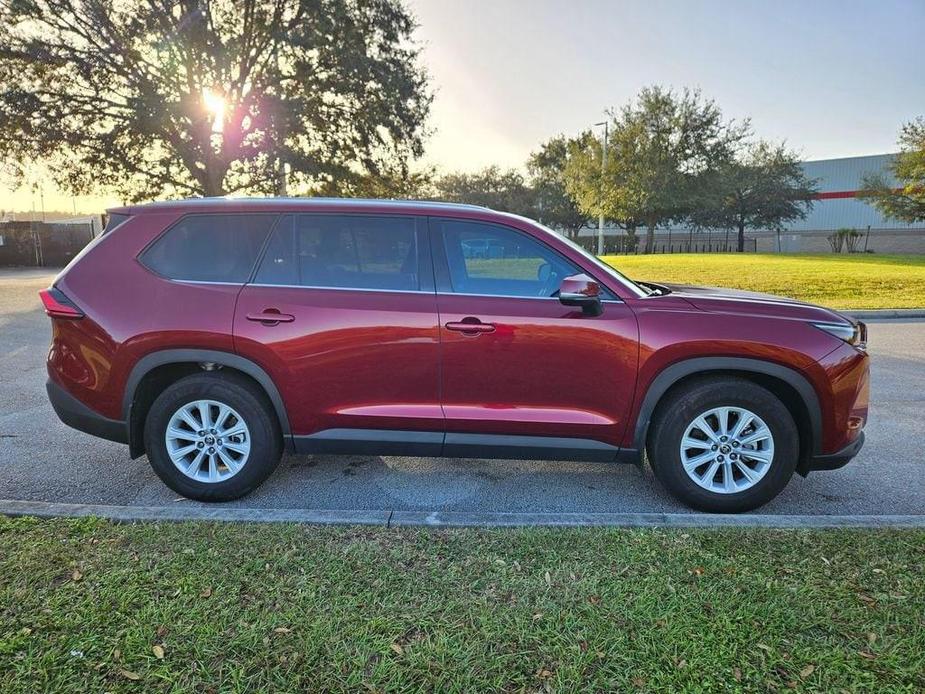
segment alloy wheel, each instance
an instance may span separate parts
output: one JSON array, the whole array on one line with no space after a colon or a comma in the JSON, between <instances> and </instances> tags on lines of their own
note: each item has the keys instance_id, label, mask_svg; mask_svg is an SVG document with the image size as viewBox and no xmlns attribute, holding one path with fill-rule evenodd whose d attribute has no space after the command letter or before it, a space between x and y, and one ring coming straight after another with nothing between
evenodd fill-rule
<instances>
[{"instance_id":1,"label":"alloy wheel","mask_svg":"<svg viewBox=\"0 0 925 694\"><path fill-rule=\"evenodd\" d=\"M715 493L728 494L742 492L756 485L768 472L774 460L774 440L770 428L758 415L746 409L737 407L717 407L701 413L686 428L680 444L681 463L688 477L701 487Z\"/></svg>"},{"instance_id":2,"label":"alloy wheel","mask_svg":"<svg viewBox=\"0 0 925 694\"><path fill-rule=\"evenodd\" d=\"M226 404L215 400L198 400L183 405L170 417L165 436L166 449L171 461L184 475L198 482L215 483L226 480L238 473L247 462L251 448L251 437L247 424L237 411Z\"/></svg>"}]
</instances>

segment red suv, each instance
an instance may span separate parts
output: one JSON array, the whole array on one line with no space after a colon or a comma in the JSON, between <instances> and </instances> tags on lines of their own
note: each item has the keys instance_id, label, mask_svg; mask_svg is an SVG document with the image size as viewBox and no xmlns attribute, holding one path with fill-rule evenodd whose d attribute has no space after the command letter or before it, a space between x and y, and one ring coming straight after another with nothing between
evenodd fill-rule
<instances>
[{"instance_id":1,"label":"red suv","mask_svg":"<svg viewBox=\"0 0 925 694\"><path fill-rule=\"evenodd\" d=\"M252 491L271 474L284 452L641 462L645 452L657 476L674 496L697 509L726 512L750 510L777 496L794 472L839 468L861 449L868 408L868 362L865 325L830 310L768 295L631 281L563 237L527 219L473 206L417 202L304 199L202 199L114 209L106 232L89 245L41 295L54 329L48 360L48 395L60 419L74 428L129 445L132 458L146 453L159 478L181 495L205 501L231 500Z\"/></svg>"}]
</instances>

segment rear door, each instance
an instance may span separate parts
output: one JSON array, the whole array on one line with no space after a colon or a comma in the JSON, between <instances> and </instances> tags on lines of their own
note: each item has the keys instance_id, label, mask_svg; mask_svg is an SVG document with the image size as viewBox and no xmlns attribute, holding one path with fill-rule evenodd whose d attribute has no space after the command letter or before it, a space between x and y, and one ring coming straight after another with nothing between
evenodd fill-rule
<instances>
[{"instance_id":1,"label":"rear door","mask_svg":"<svg viewBox=\"0 0 925 694\"><path fill-rule=\"evenodd\" d=\"M298 451L363 450L366 445L387 453L391 441L396 452L439 455L443 436L443 418L439 400L439 337L432 267L425 218L417 217L307 213L286 215L275 228L254 277L241 292L236 309L234 334L237 352L261 365L275 378L286 405Z\"/></svg>"},{"instance_id":2,"label":"rear door","mask_svg":"<svg viewBox=\"0 0 925 694\"><path fill-rule=\"evenodd\" d=\"M638 351L638 331L634 313L615 296L608 296L601 316L590 316L560 303L556 295L562 278L585 271L535 237L520 230L496 224L450 219L431 219L442 345L442 398L447 430L445 449L446 455L503 456L506 447L512 457L565 457L611 459L619 446L634 390Z\"/></svg>"}]
</instances>

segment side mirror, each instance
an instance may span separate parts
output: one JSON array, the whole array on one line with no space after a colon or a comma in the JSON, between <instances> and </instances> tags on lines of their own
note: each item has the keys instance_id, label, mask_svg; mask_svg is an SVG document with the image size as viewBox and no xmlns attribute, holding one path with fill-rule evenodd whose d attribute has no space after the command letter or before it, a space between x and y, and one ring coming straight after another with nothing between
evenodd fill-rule
<instances>
[{"instance_id":1,"label":"side mirror","mask_svg":"<svg viewBox=\"0 0 925 694\"><path fill-rule=\"evenodd\" d=\"M601 291L599 283L582 273L564 278L560 284L559 293L559 300L563 305L581 307L585 315L594 316L601 315L603 310L600 295Z\"/></svg>"}]
</instances>

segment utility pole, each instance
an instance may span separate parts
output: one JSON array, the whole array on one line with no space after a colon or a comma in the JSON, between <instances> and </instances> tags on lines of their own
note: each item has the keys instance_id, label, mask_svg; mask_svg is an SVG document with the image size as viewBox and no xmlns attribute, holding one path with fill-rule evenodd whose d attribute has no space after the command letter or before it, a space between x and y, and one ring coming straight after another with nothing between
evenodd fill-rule
<instances>
[{"instance_id":1,"label":"utility pole","mask_svg":"<svg viewBox=\"0 0 925 694\"><path fill-rule=\"evenodd\" d=\"M277 195L285 198L288 194L286 164L281 154L277 154ZM284 124L288 114L282 111L276 115L280 120L279 127L277 132L279 137L278 148L282 151L286 136L286 129ZM281 70L281 66L279 48L278 42L274 47L274 57L278 74ZM278 103L284 104L281 94Z\"/></svg>"},{"instance_id":2,"label":"utility pole","mask_svg":"<svg viewBox=\"0 0 925 694\"><path fill-rule=\"evenodd\" d=\"M606 173L607 151L609 135L609 121L604 121L595 124L595 127L604 125L604 134L602 146L602 154L601 181L599 194L600 198L600 208L598 228L598 232L597 255L601 256L604 252L604 222L603 205L604 183L604 177Z\"/></svg>"}]
</instances>

